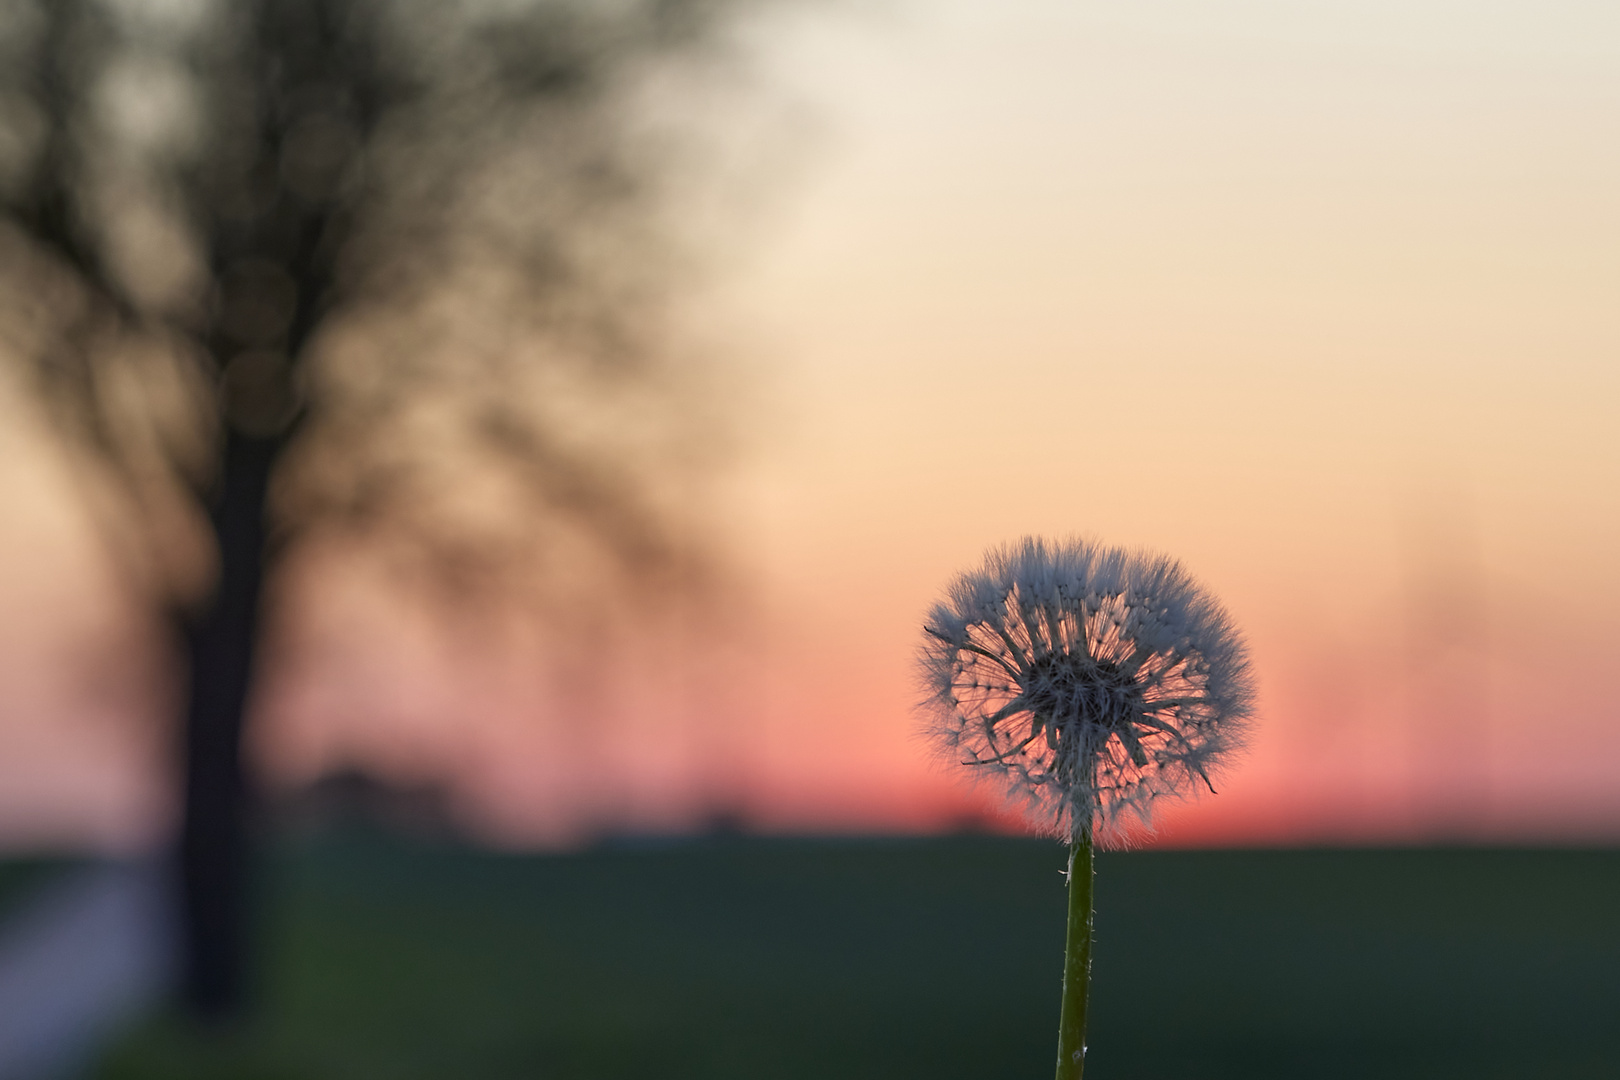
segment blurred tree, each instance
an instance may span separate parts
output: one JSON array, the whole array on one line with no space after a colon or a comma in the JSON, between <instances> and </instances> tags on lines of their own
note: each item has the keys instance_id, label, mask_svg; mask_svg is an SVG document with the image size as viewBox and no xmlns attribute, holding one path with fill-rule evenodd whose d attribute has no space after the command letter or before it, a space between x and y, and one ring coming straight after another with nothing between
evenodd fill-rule
<instances>
[{"instance_id":1,"label":"blurred tree","mask_svg":"<svg viewBox=\"0 0 1620 1080\"><path fill-rule=\"evenodd\" d=\"M677 465L704 427L694 394L658 333L665 295L681 267L663 196L681 167L680 141L659 118L674 59L709 56L723 6L684 0L0 0L0 347L35 383L124 510L117 551L177 622L189 661L181 854L188 1002L203 1015L229 1015L243 1006L245 787L239 755L267 559L313 531L384 539L456 592L589 549L632 573L621 580L676 579L687 562L679 522Z\"/></svg>"}]
</instances>

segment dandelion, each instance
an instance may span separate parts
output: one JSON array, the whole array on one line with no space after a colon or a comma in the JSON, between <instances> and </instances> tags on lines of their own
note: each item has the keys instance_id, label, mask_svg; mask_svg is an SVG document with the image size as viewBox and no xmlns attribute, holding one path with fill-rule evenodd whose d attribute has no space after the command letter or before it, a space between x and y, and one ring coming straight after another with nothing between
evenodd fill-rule
<instances>
[{"instance_id":1,"label":"dandelion","mask_svg":"<svg viewBox=\"0 0 1620 1080\"><path fill-rule=\"evenodd\" d=\"M1155 801L1213 787L1213 775L1243 744L1253 693L1245 646L1223 609L1170 558L1107 548L1080 539L1055 544L1029 537L1016 545L989 552L981 569L961 575L927 616L919 666L926 693L927 734L942 756L1002 785L1040 824L1070 844L1068 931L1057 1080L1077 1080L1082 1074L1092 932L1092 853L1098 838L1117 838L1148 824Z\"/></svg>"}]
</instances>

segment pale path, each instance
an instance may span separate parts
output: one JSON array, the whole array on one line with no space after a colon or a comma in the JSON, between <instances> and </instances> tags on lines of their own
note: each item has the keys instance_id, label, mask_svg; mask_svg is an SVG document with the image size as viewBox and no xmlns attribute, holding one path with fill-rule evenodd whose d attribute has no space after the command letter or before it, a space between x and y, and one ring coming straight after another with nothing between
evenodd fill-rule
<instances>
[{"instance_id":1,"label":"pale path","mask_svg":"<svg viewBox=\"0 0 1620 1080\"><path fill-rule=\"evenodd\" d=\"M0 924L0 1080L57 1080L75 1075L85 1067L105 1036L165 989L171 978L174 937L166 877L157 863L102 863L81 869L43 887Z\"/></svg>"}]
</instances>

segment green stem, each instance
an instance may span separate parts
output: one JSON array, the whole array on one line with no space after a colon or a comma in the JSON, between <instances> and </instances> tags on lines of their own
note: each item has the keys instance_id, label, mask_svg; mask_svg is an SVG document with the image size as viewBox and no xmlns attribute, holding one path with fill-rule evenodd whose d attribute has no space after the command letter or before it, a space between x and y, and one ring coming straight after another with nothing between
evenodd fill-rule
<instances>
[{"instance_id":1,"label":"green stem","mask_svg":"<svg viewBox=\"0 0 1620 1080\"><path fill-rule=\"evenodd\" d=\"M1093 843L1089 832L1071 843L1068 878L1069 888L1068 922L1056 1080L1081 1080L1084 1064L1086 1020L1089 990L1094 913L1093 894Z\"/></svg>"}]
</instances>

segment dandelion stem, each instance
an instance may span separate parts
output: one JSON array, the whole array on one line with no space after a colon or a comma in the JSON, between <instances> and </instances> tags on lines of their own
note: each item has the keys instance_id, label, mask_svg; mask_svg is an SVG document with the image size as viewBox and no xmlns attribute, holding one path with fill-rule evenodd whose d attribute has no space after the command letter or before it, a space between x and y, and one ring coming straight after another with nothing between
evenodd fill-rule
<instances>
[{"instance_id":1,"label":"dandelion stem","mask_svg":"<svg viewBox=\"0 0 1620 1080\"><path fill-rule=\"evenodd\" d=\"M1067 938L1062 998L1056 1080L1081 1080L1084 1065L1086 1024L1091 962L1094 912L1093 895L1093 840L1088 830L1071 843L1068 878L1069 897Z\"/></svg>"}]
</instances>

